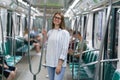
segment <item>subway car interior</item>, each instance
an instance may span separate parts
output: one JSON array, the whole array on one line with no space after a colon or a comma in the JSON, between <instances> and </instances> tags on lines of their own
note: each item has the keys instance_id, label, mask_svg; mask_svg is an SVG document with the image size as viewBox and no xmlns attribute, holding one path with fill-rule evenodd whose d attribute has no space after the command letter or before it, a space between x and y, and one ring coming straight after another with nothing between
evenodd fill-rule
<instances>
[{"instance_id":1,"label":"subway car interior","mask_svg":"<svg viewBox=\"0 0 120 80\"><path fill-rule=\"evenodd\" d=\"M56 12L61 12L64 16L65 25L65 29L69 32L70 38L69 46L66 59L67 61L66 65L67 63L65 74L63 80L120 80L120 61L119 63L120 57L120 4L120 0L0 0L0 80L49 80L49 76L48 73L46 66L46 59L47 43L44 42L44 39L43 30L49 31L52 27L52 18ZM36 43L31 45L30 38L34 36L29 33L33 31L31 30L35 30L38 32L40 40L39 40L38 44ZM14 67L15 68L14 73L15 71L15 75L8 71L6 71L6 67L5 65ZM28 42L26 42L25 37L25 33L28 33L27 40L28 38ZM13 79L9 79L10 75L12 75ZM80 33L80 39L78 36ZM39 53L37 52L40 51Z\"/></svg>"}]
</instances>

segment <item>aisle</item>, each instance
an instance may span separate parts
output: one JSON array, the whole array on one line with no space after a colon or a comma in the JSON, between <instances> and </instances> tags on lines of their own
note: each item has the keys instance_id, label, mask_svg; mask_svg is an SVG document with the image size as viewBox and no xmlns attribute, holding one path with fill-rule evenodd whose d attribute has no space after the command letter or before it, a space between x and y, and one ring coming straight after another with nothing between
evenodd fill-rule
<instances>
[{"instance_id":1,"label":"aisle","mask_svg":"<svg viewBox=\"0 0 120 80\"><path fill-rule=\"evenodd\" d=\"M30 73L29 68L28 61L27 60L27 56L24 56L23 58L16 66L18 69L17 73L16 78L15 80L33 80L33 75ZM35 55L31 57L32 68L35 73L37 72L39 63L40 56L36 55ZM46 68L47 67L41 66L41 70L39 74L37 75L36 80L48 80L47 76L46 78L47 72ZM64 80L72 80L71 73L69 69L68 68L67 66L66 72L64 78ZM44 62L44 54L43 56L42 65ZM35 52L33 51L30 53L35 54Z\"/></svg>"}]
</instances>

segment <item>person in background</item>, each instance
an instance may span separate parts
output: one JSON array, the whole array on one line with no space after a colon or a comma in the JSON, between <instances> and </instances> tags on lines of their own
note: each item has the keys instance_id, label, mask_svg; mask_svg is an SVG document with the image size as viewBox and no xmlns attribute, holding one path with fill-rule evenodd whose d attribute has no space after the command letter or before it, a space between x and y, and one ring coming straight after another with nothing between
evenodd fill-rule
<instances>
[{"instance_id":1,"label":"person in background","mask_svg":"<svg viewBox=\"0 0 120 80\"><path fill-rule=\"evenodd\" d=\"M41 51L40 50L41 48L42 36L40 33L37 35L36 34L35 41L33 44L35 47L35 48L37 55L41 55Z\"/></svg>"},{"instance_id":2,"label":"person in background","mask_svg":"<svg viewBox=\"0 0 120 80\"><path fill-rule=\"evenodd\" d=\"M30 37L32 38L36 38L36 37L39 33L38 28L37 27L33 27L31 31L30 32Z\"/></svg>"},{"instance_id":3,"label":"person in background","mask_svg":"<svg viewBox=\"0 0 120 80\"><path fill-rule=\"evenodd\" d=\"M73 47L71 48L69 48L68 53L69 57L71 57L70 63L71 62L73 61L72 58L73 56L72 57L73 53L75 53L75 57L76 59L74 61L77 62L79 61L79 58L80 54L77 54L82 50L83 51L86 50L86 43L83 43L83 50L81 48L82 46L81 47L82 42L81 44L82 38L81 33L78 31L74 31L73 34L73 38L74 38L76 39L73 39L72 44Z\"/></svg>"},{"instance_id":4,"label":"person in background","mask_svg":"<svg viewBox=\"0 0 120 80\"><path fill-rule=\"evenodd\" d=\"M42 36L41 35L37 33L38 34L34 34L34 37L31 33L30 36L30 45L33 45L35 49L37 55L41 55L40 49L41 47L41 38ZM28 29L25 29L24 36L24 42L27 46L28 44Z\"/></svg>"},{"instance_id":5,"label":"person in background","mask_svg":"<svg viewBox=\"0 0 120 80\"><path fill-rule=\"evenodd\" d=\"M4 59L4 64L2 64L3 62L3 57L0 56L0 73L1 75L3 71L3 74L7 80L14 80L14 79L16 75L17 68L13 66L8 66L5 60ZM4 69L3 70L3 68L4 68Z\"/></svg>"},{"instance_id":6,"label":"person in background","mask_svg":"<svg viewBox=\"0 0 120 80\"><path fill-rule=\"evenodd\" d=\"M73 47L74 43L73 45L73 32L75 32L71 29L68 29L68 31L70 35L70 41L69 46L69 50L72 49L73 49L74 45ZM71 61L72 57L70 54L67 54L67 63L69 63Z\"/></svg>"},{"instance_id":7,"label":"person in background","mask_svg":"<svg viewBox=\"0 0 120 80\"><path fill-rule=\"evenodd\" d=\"M60 12L56 12L53 17L52 22L52 29L48 31L48 33L44 30L42 30L42 34L44 35L44 40L47 40L47 45L46 60L46 65L48 70L49 80L63 80L64 75L66 67L67 56L69 44L70 38L69 32L66 30L65 29L65 25L63 13L62 15Z\"/></svg>"}]
</instances>

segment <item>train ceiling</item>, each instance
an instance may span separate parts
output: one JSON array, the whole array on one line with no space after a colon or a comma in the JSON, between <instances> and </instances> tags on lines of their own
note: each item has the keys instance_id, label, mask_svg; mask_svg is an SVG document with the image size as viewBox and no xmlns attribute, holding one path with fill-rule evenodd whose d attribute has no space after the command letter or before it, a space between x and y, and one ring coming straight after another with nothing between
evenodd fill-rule
<instances>
[{"instance_id":1,"label":"train ceiling","mask_svg":"<svg viewBox=\"0 0 120 80\"><path fill-rule=\"evenodd\" d=\"M26 13L27 14L28 12L26 11L30 8L28 8L29 6L29 2L32 6L32 10L33 12L42 13L41 15L43 15L43 13L46 6L46 11L47 15L51 15L55 12L57 11L61 11L66 14L64 15L67 16L72 16L80 14L85 11L87 11L91 9L95 9L94 8L105 4L109 2L109 0L0 0L0 8L1 6L3 7L7 7L7 9L9 8L13 10L22 11ZM120 1L120 0L111 0L114 2Z\"/></svg>"},{"instance_id":2,"label":"train ceiling","mask_svg":"<svg viewBox=\"0 0 120 80\"><path fill-rule=\"evenodd\" d=\"M60 11L65 12L65 11L74 0L0 0L0 7L3 6L1 7L5 7L15 10L13 9L17 9L15 8L21 6L21 7L25 7L25 10L27 8L29 3L33 6L31 7L33 7L39 11L41 13L43 13L45 6L47 8L46 11L46 13L51 15L52 14L57 11Z\"/></svg>"},{"instance_id":3,"label":"train ceiling","mask_svg":"<svg viewBox=\"0 0 120 80\"><path fill-rule=\"evenodd\" d=\"M57 11L60 11L65 12L65 10L69 7L70 3L71 5L74 0L29 0L31 1L27 0L21 0L27 3L31 2L30 3L31 5L36 8L41 12L44 12L44 8L46 7L46 13L51 15L52 14Z\"/></svg>"},{"instance_id":4,"label":"train ceiling","mask_svg":"<svg viewBox=\"0 0 120 80\"><path fill-rule=\"evenodd\" d=\"M71 6L70 5L67 11L66 10L65 16L69 16L67 17L71 16L75 16L83 13L87 11L90 11L94 9L99 8L99 7L109 5L107 4L111 1L109 0L75 0ZM118 2L120 2L120 0L112 0L113 3Z\"/></svg>"}]
</instances>

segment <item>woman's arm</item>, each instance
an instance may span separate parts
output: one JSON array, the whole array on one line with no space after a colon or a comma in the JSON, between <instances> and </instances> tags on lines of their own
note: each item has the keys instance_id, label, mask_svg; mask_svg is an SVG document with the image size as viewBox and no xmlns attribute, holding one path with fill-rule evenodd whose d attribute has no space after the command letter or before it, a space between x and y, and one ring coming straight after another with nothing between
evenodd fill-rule
<instances>
[{"instance_id":1,"label":"woman's arm","mask_svg":"<svg viewBox=\"0 0 120 80\"><path fill-rule=\"evenodd\" d=\"M60 40L63 40L61 42L62 46L61 50L61 54L59 58L57 67L56 68L56 74L59 74L61 71L62 65L63 63L67 58L68 49L69 45L70 37L68 32L67 31L63 31L62 38L64 38Z\"/></svg>"}]
</instances>

